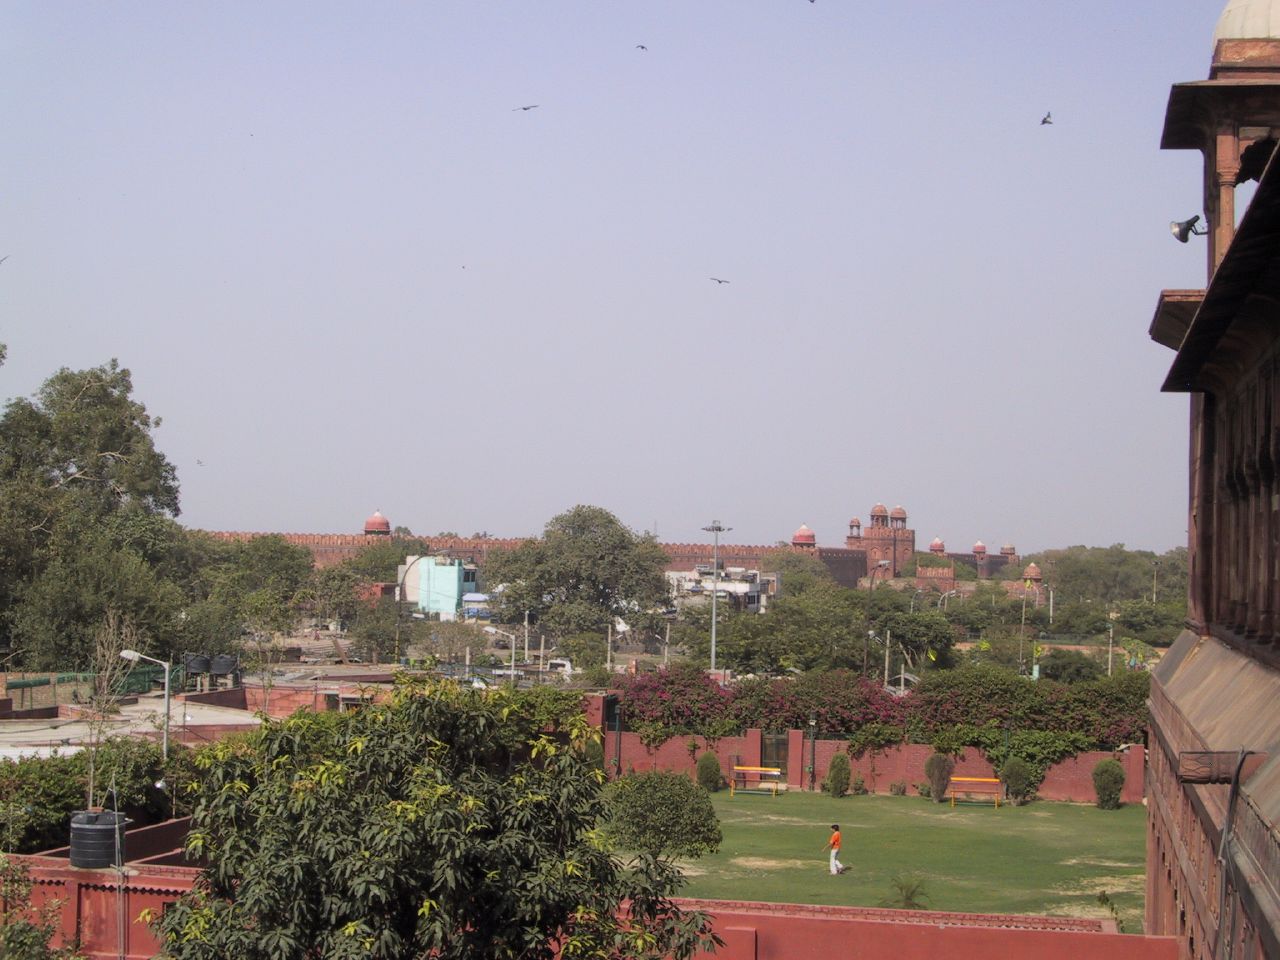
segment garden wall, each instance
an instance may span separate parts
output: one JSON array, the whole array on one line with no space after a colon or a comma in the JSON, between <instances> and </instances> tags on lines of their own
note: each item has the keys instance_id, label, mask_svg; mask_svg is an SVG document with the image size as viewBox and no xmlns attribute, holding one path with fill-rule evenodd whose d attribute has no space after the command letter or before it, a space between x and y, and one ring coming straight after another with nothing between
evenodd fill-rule
<instances>
[{"instance_id":1,"label":"garden wall","mask_svg":"<svg viewBox=\"0 0 1280 960\"><path fill-rule=\"evenodd\" d=\"M1177 960L1178 944L1174 938L1119 934L1109 922L1050 917L969 914L729 901L676 900L681 908L706 910L712 915L715 930L726 943L715 954L716 960L786 960L797 957L820 957L826 960L891 957L895 960L988 960L999 957L1022 957L1040 960Z\"/></svg>"},{"instance_id":2,"label":"garden wall","mask_svg":"<svg viewBox=\"0 0 1280 960\"><path fill-rule=\"evenodd\" d=\"M1142 802L1145 750L1139 745L1115 753L1102 751L1085 752L1051 767L1037 792L1042 799L1094 803L1093 768L1102 759L1117 758L1125 768L1126 779L1121 798L1124 803ZM685 773L694 777L696 757L710 748L704 737L675 737L655 748L647 748L636 733L606 731L604 748L607 765L624 773L657 770ZM869 792L887 795L893 782L906 782L909 793L916 794L916 784L927 781L923 766L933 750L929 745L907 744L851 759L851 777L860 773ZM819 787L826 776L831 757L847 750L847 740L809 740L803 731L795 730L788 733L787 783L791 789L809 789L811 756L817 755L813 783ZM727 779L735 755L746 765L760 765L762 732L753 728L740 737L724 737L713 747ZM994 769L976 748L967 748L957 759L955 776L995 777ZM691 738L699 745L692 755L688 745Z\"/></svg>"}]
</instances>

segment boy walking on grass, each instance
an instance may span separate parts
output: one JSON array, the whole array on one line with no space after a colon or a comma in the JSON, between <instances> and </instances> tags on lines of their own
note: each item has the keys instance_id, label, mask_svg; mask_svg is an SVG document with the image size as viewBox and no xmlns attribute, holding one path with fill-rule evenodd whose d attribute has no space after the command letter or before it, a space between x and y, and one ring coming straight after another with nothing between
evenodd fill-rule
<instances>
[{"instance_id":1,"label":"boy walking on grass","mask_svg":"<svg viewBox=\"0 0 1280 960\"><path fill-rule=\"evenodd\" d=\"M828 841L827 846L830 851L830 869L831 875L839 875L846 871L846 867L839 862L839 854L841 846L841 834L839 824L831 824L832 834Z\"/></svg>"}]
</instances>

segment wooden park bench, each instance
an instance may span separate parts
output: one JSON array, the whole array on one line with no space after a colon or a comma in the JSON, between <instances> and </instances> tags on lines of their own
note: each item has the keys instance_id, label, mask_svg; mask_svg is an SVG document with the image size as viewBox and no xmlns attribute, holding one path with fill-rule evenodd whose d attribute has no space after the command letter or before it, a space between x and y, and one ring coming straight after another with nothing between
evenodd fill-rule
<instances>
[{"instance_id":1,"label":"wooden park bench","mask_svg":"<svg viewBox=\"0 0 1280 960\"><path fill-rule=\"evenodd\" d=\"M782 778L782 769L773 767L734 765L732 769L733 776L730 782L731 797L739 793L752 793L777 795Z\"/></svg>"},{"instance_id":2,"label":"wooden park bench","mask_svg":"<svg viewBox=\"0 0 1280 960\"><path fill-rule=\"evenodd\" d=\"M951 807L955 806L957 794L989 795L993 797L996 809L998 809L1003 791L1003 783L997 778L952 776L950 780L948 790L951 796Z\"/></svg>"}]
</instances>

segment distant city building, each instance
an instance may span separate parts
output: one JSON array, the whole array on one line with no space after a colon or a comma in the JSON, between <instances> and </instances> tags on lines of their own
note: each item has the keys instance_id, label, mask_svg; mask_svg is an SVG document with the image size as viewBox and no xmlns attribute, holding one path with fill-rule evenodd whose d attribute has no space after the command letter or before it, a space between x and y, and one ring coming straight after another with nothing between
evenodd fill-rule
<instances>
[{"instance_id":1,"label":"distant city building","mask_svg":"<svg viewBox=\"0 0 1280 960\"><path fill-rule=\"evenodd\" d=\"M427 555L423 556L408 556L397 569L397 583L401 585L400 600L415 606L425 614L447 622L457 619L467 597L472 597L469 607L475 614L468 619L483 619L479 614L481 607L478 598L483 597L483 611L488 611L488 596L475 593L477 582L477 567L458 559L444 556Z\"/></svg>"},{"instance_id":2,"label":"distant city building","mask_svg":"<svg viewBox=\"0 0 1280 960\"><path fill-rule=\"evenodd\" d=\"M720 604L726 604L733 610L751 613L763 612L767 608L768 598L776 591L777 581L775 577L763 577L759 571L738 567L722 568L718 579L711 564L706 564L689 571L667 571L666 576L672 588L672 593L677 609L708 604L714 591Z\"/></svg>"}]
</instances>

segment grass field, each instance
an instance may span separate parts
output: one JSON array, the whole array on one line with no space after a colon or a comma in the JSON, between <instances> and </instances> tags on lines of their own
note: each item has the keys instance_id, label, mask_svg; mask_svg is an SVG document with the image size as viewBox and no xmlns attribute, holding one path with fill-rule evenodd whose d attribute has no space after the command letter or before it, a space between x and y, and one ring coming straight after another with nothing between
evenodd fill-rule
<instances>
[{"instance_id":1,"label":"grass field","mask_svg":"<svg viewBox=\"0 0 1280 960\"><path fill-rule=\"evenodd\" d=\"M718 853L685 864L689 883L680 893L692 897L867 906L876 906L890 895L890 879L908 873L924 879L930 909L1107 918L1111 913L1097 901L1098 892L1105 891L1115 903L1126 932L1140 933L1143 907L1145 812L1140 804L1109 812L1078 804L1039 802L1020 807L965 802L953 808L916 797L850 797L835 799L822 794L792 793L776 797L753 795L730 798L725 790L713 796L725 839ZM824 848L832 822L842 826L844 875L831 877Z\"/></svg>"}]
</instances>

